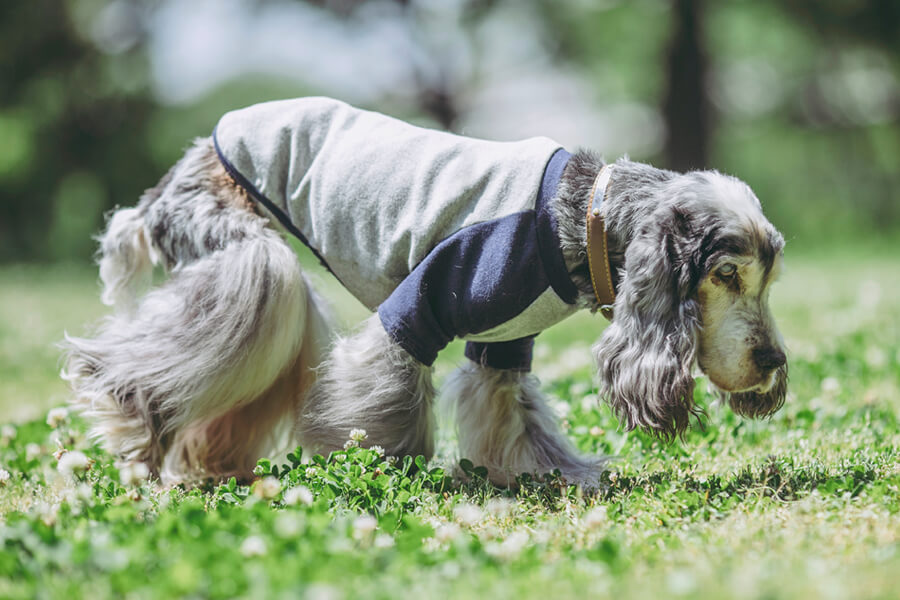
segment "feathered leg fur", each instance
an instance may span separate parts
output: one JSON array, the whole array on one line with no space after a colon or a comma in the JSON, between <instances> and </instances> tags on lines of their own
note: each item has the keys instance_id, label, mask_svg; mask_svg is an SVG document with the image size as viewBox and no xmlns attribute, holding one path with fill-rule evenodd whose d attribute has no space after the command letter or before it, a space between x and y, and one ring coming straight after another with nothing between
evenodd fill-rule
<instances>
[{"instance_id":1,"label":"feathered leg fur","mask_svg":"<svg viewBox=\"0 0 900 600\"><path fill-rule=\"evenodd\" d=\"M365 429L368 435L366 445L381 445L389 456L422 455L429 459L434 453L434 433L432 368L418 362L390 338L383 328L377 315L372 315L356 335L339 339L319 371L318 380L311 391L302 416L298 422L298 436L306 449L325 452L341 448L349 438L350 431L356 428Z\"/></svg>"},{"instance_id":2,"label":"feathered leg fur","mask_svg":"<svg viewBox=\"0 0 900 600\"><path fill-rule=\"evenodd\" d=\"M515 484L515 478L522 473L541 475L557 469L567 481L592 487L597 485L605 460L601 457L580 456L559 428L557 421L539 388L539 379L528 373L493 369L469 363L456 370L444 387L444 394L456 403L456 409L460 454L477 465L486 466L490 480L497 485L506 486Z\"/></svg>"}]
</instances>

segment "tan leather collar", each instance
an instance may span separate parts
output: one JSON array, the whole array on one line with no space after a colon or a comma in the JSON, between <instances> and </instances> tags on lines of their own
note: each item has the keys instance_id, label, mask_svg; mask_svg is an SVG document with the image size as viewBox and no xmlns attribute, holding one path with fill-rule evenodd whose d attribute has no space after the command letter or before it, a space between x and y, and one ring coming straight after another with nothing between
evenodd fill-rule
<instances>
[{"instance_id":1,"label":"tan leather collar","mask_svg":"<svg viewBox=\"0 0 900 600\"><path fill-rule=\"evenodd\" d=\"M601 209L601 205L605 199L607 187L611 176L612 165L605 165L598 174L593 185L587 212L587 246L588 262L593 288L600 306L601 312L607 320L612 320L613 315L612 306L615 300L615 292L612 280L608 251L606 229Z\"/></svg>"}]
</instances>

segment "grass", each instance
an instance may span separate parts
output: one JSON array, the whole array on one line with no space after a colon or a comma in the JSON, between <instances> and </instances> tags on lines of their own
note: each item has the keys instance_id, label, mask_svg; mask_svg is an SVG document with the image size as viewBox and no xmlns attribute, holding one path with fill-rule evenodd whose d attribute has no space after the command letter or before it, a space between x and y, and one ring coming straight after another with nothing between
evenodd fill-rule
<instances>
[{"instance_id":1,"label":"grass","mask_svg":"<svg viewBox=\"0 0 900 600\"><path fill-rule=\"evenodd\" d=\"M47 425L46 410L65 401L65 388L57 380L58 356L52 342L104 313L97 302L93 271L82 268L3 267L0 271L0 412L0 466L10 474L0 486L0 598L304 597L309 598L487 597L744 598L896 598L900 580L900 369L900 270L894 253L858 250L788 257L787 269L771 300L791 351L791 391L786 407L768 422L748 422L715 405L700 384L696 396L709 407L710 419L680 444L666 445L642 434L622 432L593 394L587 350L603 325L599 317L579 315L540 336L537 369L570 436L583 451L617 455L602 491L589 494L551 476L540 482L524 477L517 492L493 488L482 480L478 466L460 461L468 479L453 478L452 433L443 428L439 457L430 464L388 460L374 451L355 448L302 465L294 458L260 462L257 481L248 487L229 481L193 490L164 490L116 469L111 458L84 440L84 423L69 414ZM348 322L364 314L359 306L342 295L337 307ZM458 344L437 364L438 380L460 359ZM60 465L54 455L61 447L70 451Z\"/></svg>"}]
</instances>

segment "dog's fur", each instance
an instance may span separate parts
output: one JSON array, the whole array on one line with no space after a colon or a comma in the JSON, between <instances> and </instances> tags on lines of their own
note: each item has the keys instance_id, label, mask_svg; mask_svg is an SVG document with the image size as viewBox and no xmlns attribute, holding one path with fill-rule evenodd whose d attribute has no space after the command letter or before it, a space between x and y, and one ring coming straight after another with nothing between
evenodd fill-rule
<instances>
[{"instance_id":1,"label":"dog's fur","mask_svg":"<svg viewBox=\"0 0 900 600\"><path fill-rule=\"evenodd\" d=\"M100 274L105 286L102 299L116 309L91 339L67 337L68 359L65 375L75 391L75 402L92 421L92 434L124 462L144 462L166 484L233 475L248 477L258 457L286 444L301 443L305 450L323 452L341 448L354 427L367 430L367 443L381 445L389 455L432 454L434 446L433 387L430 368L419 363L390 338L373 315L356 335L332 341L328 311L301 271L294 254L273 223L224 170L209 139L198 140L157 186L147 191L137 207L115 211L100 241ZM783 344L768 307L768 288L780 269L783 239L761 213L758 200L743 182L714 172L676 173L625 160L616 161L603 206L613 276L618 291L613 320L594 348L602 395L628 429L641 427L668 439L682 434L701 410L694 403L692 369L698 364L737 413L755 417L770 415L784 403L787 375ZM603 468L603 458L579 456L558 428L533 374L499 371L469 363L458 369L444 388L456 408L461 454L488 469L491 481L507 486L522 472L541 474L557 468L568 481L594 484ZM567 165L551 205L569 273L579 290L578 307L598 310L587 266L585 217L591 186L603 162L589 152L578 152ZM154 265L162 265L170 276L160 287L149 288Z\"/></svg>"}]
</instances>

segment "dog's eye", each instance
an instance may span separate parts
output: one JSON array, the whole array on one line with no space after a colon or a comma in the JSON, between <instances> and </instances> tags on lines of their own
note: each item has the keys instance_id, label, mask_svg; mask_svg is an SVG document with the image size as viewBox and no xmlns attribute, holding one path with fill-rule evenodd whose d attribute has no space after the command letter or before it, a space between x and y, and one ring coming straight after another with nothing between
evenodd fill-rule
<instances>
[{"instance_id":1,"label":"dog's eye","mask_svg":"<svg viewBox=\"0 0 900 600\"><path fill-rule=\"evenodd\" d=\"M726 263L716 271L716 274L720 279L727 280L734 276L736 272L736 266L730 263Z\"/></svg>"}]
</instances>

